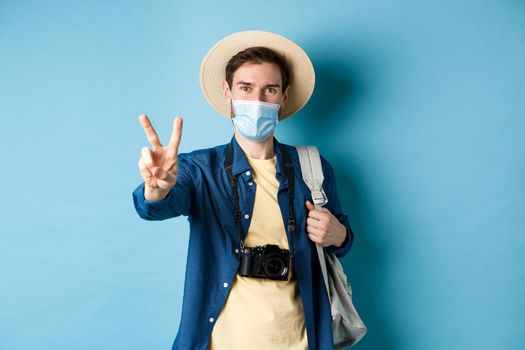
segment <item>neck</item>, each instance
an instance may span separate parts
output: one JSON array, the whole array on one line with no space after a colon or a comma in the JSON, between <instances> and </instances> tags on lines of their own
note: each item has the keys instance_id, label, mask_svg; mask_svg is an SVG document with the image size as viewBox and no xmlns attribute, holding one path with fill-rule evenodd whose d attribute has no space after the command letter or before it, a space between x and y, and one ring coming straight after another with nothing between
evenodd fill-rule
<instances>
[{"instance_id":1,"label":"neck","mask_svg":"<svg viewBox=\"0 0 525 350\"><path fill-rule=\"evenodd\" d=\"M239 145L246 155L252 158L259 159L270 159L274 157L274 146L273 135L264 140L259 142L255 142L245 138L234 128L235 137Z\"/></svg>"}]
</instances>

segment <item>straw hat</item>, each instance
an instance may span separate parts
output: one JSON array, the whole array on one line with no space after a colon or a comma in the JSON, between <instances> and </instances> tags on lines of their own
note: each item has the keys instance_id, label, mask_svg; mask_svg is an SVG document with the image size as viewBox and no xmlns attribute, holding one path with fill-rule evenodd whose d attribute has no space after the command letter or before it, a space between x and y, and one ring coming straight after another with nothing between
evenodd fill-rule
<instances>
[{"instance_id":1,"label":"straw hat","mask_svg":"<svg viewBox=\"0 0 525 350\"><path fill-rule=\"evenodd\" d=\"M221 87L221 83L225 78L225 71L228 61L237 53L247 48L257 46L263 46L273 50L282 55L288 63L291 77L290 90L286 104L280 114L280 121L300 110L307 102L312 95L315 83L315 75L312 63L306 53L296 44L290 40L274 33L262 31L243 31L229 35L218 42L211 48L202 61L200 69L200 84L206 99L218 113L229 119L231 110L230 104L225 101Z\"/></svg>"}]
</instances>

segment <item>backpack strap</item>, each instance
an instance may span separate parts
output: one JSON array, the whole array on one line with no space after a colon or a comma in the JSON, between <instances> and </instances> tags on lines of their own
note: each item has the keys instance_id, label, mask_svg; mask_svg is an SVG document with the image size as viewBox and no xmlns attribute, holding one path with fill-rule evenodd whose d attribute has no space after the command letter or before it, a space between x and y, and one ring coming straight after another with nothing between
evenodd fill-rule
<instances>
[{"instance_id":1,"label":"backpack strap","mask_svg":"<svg viewBox=\"0 0 525 350\"><path fill-rule=\"evenodd\" d=\"M302 175L307 187L310 189L315 208L315 209L320 211L323 206L329 201L322 187L322 185L324 178L320 156L316 146L296 146L299 157ZM317 252L329 301L331 302L326 264L323 247L316 243Z\"/></svg>"},{"instance_id":2,"label":"backpack strap","mask_svg":"<svg viewBox=\"0 0 525 350\"><path fill-rule=\"evenodd\" d=\"M298 152L301 168L302 175L304 180L312 194L312 199L317 209L319 209L327 203L328 199L322 187L322 185L324 178L319 152L316 146L295 146Z\"/></svg>"}]
</instances>

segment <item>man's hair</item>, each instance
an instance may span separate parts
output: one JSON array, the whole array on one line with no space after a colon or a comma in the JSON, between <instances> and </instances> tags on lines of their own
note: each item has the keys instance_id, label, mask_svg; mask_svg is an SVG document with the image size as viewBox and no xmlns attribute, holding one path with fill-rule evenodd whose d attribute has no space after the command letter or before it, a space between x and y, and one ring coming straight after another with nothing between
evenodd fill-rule
<instances>
[{"instance_id":1,"label":"man's hair","mask_svg":"<svg viewBox=\"0 0 525 350\"><path fill-rule=\"evenodd\" d=\"M276 64L280 68L282 80L282 88L283 92L290 83L291 78L288 65L285 59L278 53L266 47L250 47L239 52L230 59L226 67L226 80L230 88L232 88L233 75L237 69L246 63L263 63L263 62Z\"/></svg>"}]
</instances>

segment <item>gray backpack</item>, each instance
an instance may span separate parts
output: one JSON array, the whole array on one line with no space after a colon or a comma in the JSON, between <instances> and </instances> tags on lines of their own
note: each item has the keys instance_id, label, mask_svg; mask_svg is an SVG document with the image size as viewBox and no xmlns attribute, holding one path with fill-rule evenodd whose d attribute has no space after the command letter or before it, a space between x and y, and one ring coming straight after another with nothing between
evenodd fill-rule
<instances>
[{"instance_id":1,"label":"gray backpack","mask_svg":"<svg viewBox=\"0 0 525 350\"><path fill-rule=\"evenodd\" d=\"M324 281L331 307L333 341L335 350L345 349L354 345L364 337L367 331L367 328L356 311L352 301L352 292L350 284L339 260L333 253L325 254L324 249L320 245L316 244L316 246ZM324 178L321 162L318 150L316 146L296 146L299 156L302 174L305 182L312 194L312 197L316 210L320 210L328 201L322 186Z\"/></svg>"}]
</instances>

